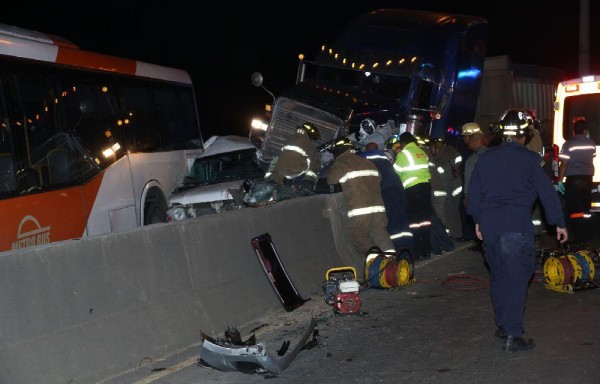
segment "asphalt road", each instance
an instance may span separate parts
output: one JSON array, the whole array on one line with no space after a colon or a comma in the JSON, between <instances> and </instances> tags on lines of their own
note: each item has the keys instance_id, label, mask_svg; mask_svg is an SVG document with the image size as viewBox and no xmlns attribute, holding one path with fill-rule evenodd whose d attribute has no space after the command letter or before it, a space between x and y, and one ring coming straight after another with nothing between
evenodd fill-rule
<instances>
[{"instance_id":1,"label":"asphalt road","mask_svg":"<svg viewBox=\"0 0 600 384\"><path fill-rule=\"evenodd\" d=\"M416 264L415 283L395 290L367 289L360 292L362 315L336 316L321 294L316 294L301 307L289 313L284 311L267 314L257 322L253 333L259 342L266 343L269 353L277 360L277 351L285 341L291 342L290 351L307 330L311 319L316 319L316 346L299 352L280 374L225 372L197 364L202 348L199 339L190 341L194 346L167 358L140 362L140 367L127 374L104 382L108 384L159 384L262 383L266 380L289 384L326 383L442 383L446 384L483 383L487 384L524 383L600 384L600 290L592 288L569 293L548 289L542 282L532 282L529 289L525 318L526 336L534 338L537 345L532 351L509 353L501 351L501 343L493 338L495 328L488 284L489 276L481 254L467 250L470 243L461 243L455 251ZM551 249L557 244L551 237L544 235L540 241L540 249ZM599 247L600 243L596 242L589 246ZM243 340L248 339L249 335L241 335Z\"/></svg>"}]
</instances>

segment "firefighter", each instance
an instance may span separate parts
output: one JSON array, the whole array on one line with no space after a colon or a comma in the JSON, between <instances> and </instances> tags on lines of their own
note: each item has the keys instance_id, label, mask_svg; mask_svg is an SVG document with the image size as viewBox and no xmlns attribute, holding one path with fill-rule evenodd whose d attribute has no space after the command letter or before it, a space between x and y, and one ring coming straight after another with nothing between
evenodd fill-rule
<instances>
[{"instance_id":1,"label":"firefighter","mask_svg":"<svg viewBox=\"0 0 600 384\"><path fill-rule=\"evenodd\" d=\"M265 175L265 179L271 178L280 186L286 185L299 187L300 186L307 190L314 191L317 183L321 162L315 144L321 137L319 130L309 121L298 126L295 134L289 137L286 143L282 148L280 154L268 173Z\"/></svg>"},{"instance_id":2,"label":"firefighter","mask_svg":"<svg viewBox=\"0 0 600 384\"><path fill-rule=\"evenodd\" d=\"M394 168L401 180L407 196L407 211L410 229L413 234L413 240L415 244L415 252L414 259L419 260L420 258L427 259L431 257L431 224L432 206L431 197L432 193L430 181L431 177L429 169L429 158L425 151L417 145L417 139L409 132L405 132L400 135L392 137L390 143L396 154Z\"/></svg>"},{"instance_id":3,"label":"firefighter","mask_svg":"<svg viewBox=\"0 0 600 384\"><path fill-rule=\"evenodd\" d=\"M539 164L539 156L524 146L530 125L524 113L513 110L504 113L498 125L499 133L503 139L499 145L489 149L478 159L470 179L467 211L474 218L476 235L483 242L484 256L490 270L491 296L494 309L495 322L497 327L494 337L503 341L502 351L511 352L533 349L536 345L532 339L523 337L524 330L523 321L525 305L529 282L535 269L536 253L534 227L531 221L533 204L538 196L542 203L548 223L556 226L557 239L563 244L568 237L560 201L550 181Z\"/></svg>"},{"instance_id":4,"label":"firefighter","mask_svg":"<svg viewBox=\"0 0 600 384\"><path fill-rule=\"evenodd\" d=\"M340 184L347 207L347 227L357 252L366 259L370 249L375 246L384 252L396 252L386 228L387 222L386 211L380 187L381 176L377 168L372 162L357 155L352 148L352 144L349 139L342 137L336 141L332 149L335 159L328 172L327 179L328 184Z\"/></svg>"},{"instance_id":5,"label":"firefighter","mask_svg":"<svg viewBox=\"0 0 600 384\"><path fill-rule=\"evenodd\" d=\"M360 153L360 156L373 162L378 169L381 176L381 180L380 185L388 222L387 229L397 252L408 251L412 254L414 253L414 245L408 222L406 193L399 178L395 172L392 163L392 159L386 155L384 151L379 149L378 144L374 142L370 142L366 146L364 151Z\"/></svg>"},{"instance_id":6,"label":"firefighter","mask_svg":"<svg viewBox=\"0 0 600 384\"><path fill-rule=\"evenodd\" d=\"M466 210L468 203L468 188L472 172L478 159L488 148L485 143L487 141L478 123L470 122L462 126L461 136L465 145L472 153L467 157L464 166L464 180L462 194L459 211L461 212L461 217L463 224L462 229L463 237L457 241L476 241L477 243L468 249L478 252L483 252L480 242L475 235L474 224L471 217L467 215Z\"/></svg>"},{"instance_id":7,"label":"firefighter","mask_svg":"<svg viewBox=\"0 0 600 384\"><path fill-rule=\"evenodd\" d=\"M430 139L430 149L429 147L431 165L430 172L432 176L431 181L433 192L433 207L435 212L445 227L446 231L452 238L457 239L462 237L462 224L460 219L459 210L460 198L462 190L461 168L462 164L462 158L459 152L452 146L447 145L444 139L440 137Z\"/></svg>"}]
</instances>

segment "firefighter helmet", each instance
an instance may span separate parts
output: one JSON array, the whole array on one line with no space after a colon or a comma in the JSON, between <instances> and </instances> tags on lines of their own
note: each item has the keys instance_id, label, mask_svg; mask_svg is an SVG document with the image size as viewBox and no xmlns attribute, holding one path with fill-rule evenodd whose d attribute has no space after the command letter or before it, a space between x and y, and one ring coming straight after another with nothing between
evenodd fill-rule
<instances>
[{"instance_id":1,"label":"firefighter helmet","mask_svg":"<svg viewBox=\"0 0 600 384\"><path fill-rule=\"evenodd\" d=\"M398 134L394 134L396 135L393 135L386 140L386 147L391 149L392 148L393 148L395 144L399 144L400 142L400 135Z\"/></svg>"},{"instance_id":2,"label":"firefighter helmet","mask_svg":"<svg viewBox=\"0 0 600 384\"><path fill-rule=\"evenodd\" d=\"M529 131L534 125L534 121L530 114L525 109L517 108L512 108L505 111L501 116L497 126L500 132L504 137L509 138L514 137L519 138L527 135Z\"/></svg>"},{"instance_id":3,"label":"firefighter helmet","mask_svg":"<svg viewBox=\"0 0 600 384\"><path fill-rule=\"evenodd\" d=\"M470 136L476 133L481 132L481 128L480 128L479 124L478 124L474 122L470 122L465 124L462 126L461 136Z\"/></svg>"},{"instance_id":4,"label":"firefighter helmet","mask_svg":"<svg viewBox=\"0 0 600 384\"><path fill-rule=\"evenodd\" d=\"M337 157L348 150L353 148L352 141L349 139L345 137L340 137L334 141L331 151L333 153L334 157Z\"/></svg>"},{"instance_id":5,"label":"firefighter helmet","mask_svg":"<svg viewBox=\"0 0 600 384\"><path fill-rule=\"evenodd\" d=\"M321 136L319 131L314 124L313 124L309 122L306 122L297 127L298 130L303 130L308 136L311 140L320 140Z\"/></svg>"}]
</instances>

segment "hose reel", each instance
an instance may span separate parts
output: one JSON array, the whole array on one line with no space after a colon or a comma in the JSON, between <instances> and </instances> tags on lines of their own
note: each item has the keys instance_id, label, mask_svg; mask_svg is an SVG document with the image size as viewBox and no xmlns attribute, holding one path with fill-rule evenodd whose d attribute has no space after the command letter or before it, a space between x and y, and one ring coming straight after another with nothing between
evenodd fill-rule
<instances>
[{"instance_id":1,"label":"hose reel","mask_svg":"<svg viewBox=\"0 0 600 384\"><path fill-rule=\"evenodd\" d=\"M544 283L546 288L562 292L572 293L578 290L593 288L598 288L599 284L596 280L596 266L593 261L599 256L589 249L584 248L574 251L550 250L543 259L543 269Z\"/></svg>"},{"instance_id":2,"label":"hose reel","mask_svg":"<svg viewBox=\"0 0 600 384\"><path fill-rule=\"evenodd\" d=\"M368 287L389 289L396 288L414 283L414 262L408 251L398 253L394 252L382 252L378 247L374 247L369 250L366 262L365 275Z\"/></svg>"}]
</instances>

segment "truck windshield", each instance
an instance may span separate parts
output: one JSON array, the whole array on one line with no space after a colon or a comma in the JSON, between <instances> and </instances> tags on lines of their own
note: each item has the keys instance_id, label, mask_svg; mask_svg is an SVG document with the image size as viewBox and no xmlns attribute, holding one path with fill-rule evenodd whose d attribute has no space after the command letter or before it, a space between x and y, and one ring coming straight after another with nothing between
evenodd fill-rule
<instances>
[{"instance_id":1,"label":"truck windshield","mask_svg":"<svg viewBox=\"0 0 600 384\"><path fill-rule=\"evenodd\" d=\"M411 79L407 77L387 75L340 68L325 66L319 66L315 78L351 87L355 87L366 92L378 94L397 101L403 101L407 98L411 83Z\"/></svg>"}]
</instances>

